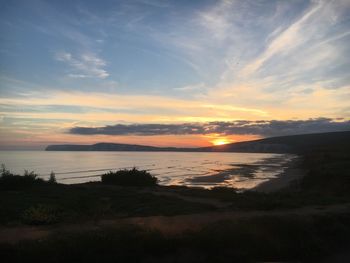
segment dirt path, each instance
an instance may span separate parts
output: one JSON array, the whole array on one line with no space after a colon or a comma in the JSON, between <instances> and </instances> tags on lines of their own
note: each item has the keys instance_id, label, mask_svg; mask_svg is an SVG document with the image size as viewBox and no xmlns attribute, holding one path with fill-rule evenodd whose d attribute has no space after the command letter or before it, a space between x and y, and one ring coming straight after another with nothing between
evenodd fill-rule
<instances>
[{"instance_id":1,"label":"dirt path","mask_svg":"<svg viewBox=\"0 0 350 263\"><path fill-rule=\"evenodd\" d=\"M97 222L88 222L80 224L45 226L28 226L6 227L0 228L0 243L16 243L25 240L38 240L43 239L54 232L75 232L96 230L108 227L119 226L125 224L134 224L139 226L158 230L165 234L170 235L177 234L189 230L196 231L208 224L224 220L247 218L261 216L282 216L305 215L309 216L314 215L339 214L350 213L350 203L337 205L305 207L296 209L281 210L275 211L243 211L221 212L216 212L196 214L171 216L158 216L142 217L120 218L105 220L101 220Z\"/></svg>"},{"instance_id":2,"label":"dirt path","mask_svg":"<svg viewBox=\"0 0 350 263\"><path fill-rule=\"evenodd\" d=\"M218 199L206 197L193 197L184 195L180 193L172 192L168 191L150 190L143 190L139 192L142 193L150 193L154 195L161 196L171 197L175 197L184 201L189 202L203 204L212 206L218 209L224 209L229 207L229 206L233 204L229 202L225 202Z\"/></svg>"},{"instance_id":3,"label":"dirt path","mask_svg":"<svg viewBox=\"0 0 350 263\"><path fill-rule=\"evenodd\" d=\"M197 230L208 224L224 220L247 218L259 216L274 216L313 215L317 215L350 213L350 204L341 204L343 205L320 206L316 206L293 209L273 211L264 211L260 210L246 211L218 212L173 216L169 217L163 216L139 217L126 219L126 222L158 230L166 234L176 234L188 230ZM113 221L102 221L101 224L113 224Z\"/></svg>"}]
</instances>

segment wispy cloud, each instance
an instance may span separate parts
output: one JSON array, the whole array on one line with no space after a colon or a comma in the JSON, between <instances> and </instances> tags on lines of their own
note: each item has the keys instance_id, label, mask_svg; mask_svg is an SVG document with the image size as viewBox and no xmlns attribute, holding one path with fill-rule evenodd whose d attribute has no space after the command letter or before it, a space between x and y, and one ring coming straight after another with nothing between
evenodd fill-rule
<instances>
[{"instance_id":1,"label":"wispy cloud","mask_svg":"<svg viewBox=\"0 0 350 263\"><path fill-rule=\"evenodd\" d=\"M80 55L75 55L74 57L71 53L65 52L57 52L55 55L55 59L65 63L71 68L73 72L68 74L69 77L76 78L98 78L102 79L107 78L110 74L103 68L106 66L106 62L93 53L84 53Z\"/></svg>"},{"instance_id":2,"label":"wispy cloud","mask_svg":"<svg viewBox=\"0 0 350 263\"><path fill-rule=\"evenodd\" d=\"M7 115L15 116L45 118L66 118L78 120L81 119L93 121L105 121L117 119L115 118L141 122L148 121L170 121L174 122L185 121L189 121L230 120L240 118L254 118L264 116L268 116L268 113L257 108L237 107L233 107L228 104L216 104L205 101L178 99L170 97L149 95L134 95L108 94L93 92L94 93L71 92L49 92L45 94L32 93L22 98L0 98L0 114L3 110ZM7 105L12 105L19 108L28 109L30 106L34 108L54 105L58 107L66 108L66 113L62 114L57 112L35 112L25 111L19 112L15 110L11 111L5 111ZM69 109L73 109L72 106L85 109L83 112Z\"/></svg>"},{"instance_id":3,"label":"wispy cloud","mask_svg":"<svg viewBox=\"0 0 350 263\"><path fill-rule=\"evenodd\" d=\"M177 27L169 34L161 32L156 35L157 39L168 45L177 48L172 50L189 60L204 77L210 75L210 82L204 79L211 97L231 89L234 94L237 87L251 85L253 81L260 84L251 88L252 92L251 98L257 97L255 103L260 103L263 97L252 94L265 94L267 98L273 90L275 99L284 102L288 101L288 97L283 95L286 91L293 90L295 86L310 85L316 81L323 81L331 78L341 87L347 81L344 69L350 67L347 58L350 53L350 49L347 43L349 39L347 18L350 11L349 1L335 1L285 2L269 1L262 4L255 1L218 1L211 5L195 11L190 17L173 17L177 23ZM191 23L190 29L186 26Z\"/></svg>"},{"instance_id":4,"label":"wispy cloud","mask_svg":"<svg viewBox=\"0 0 350 263\"><path fill-rule=\"evenodd\" d=\"M182 91L193 91L204 90L206 87L205 83L201 82L202 83L191 84L193 85L188 85L181 87L175 88L175 90Z\"/></svg>"},{"instance_id":5,"label":"wispy cloud","mask_svg":"<svg viewBox=\"0 0 350 263\"><path fill-rule=\"evenodd\" d=\"M218 4L205 10L198 12L196 18L198 23L209 31L213 37L220 41L224 40L230 36L230 29L232 28L232 24L230 20L230 16L232 19L232 15L231 11L235 1L218 1Z\"/></svg>"},{"instance_id":6,"label":"wispy cloud","mask_svg":"<svg viewBox=\"0 0 350 263\"><path fill-rule=\"evenodd\" d=\"M263 63L269 59L273 56L280 53L287 53L301 45L301 44L308 39L300 32L303 27L310 17L311 17L318 12L322 6L322 2L315 2L311 7L301 18L291 25L285 30L272 39L265 51L257 58L252 62L243 68L243 73L249 75L253 73L259 69L263 64Z\"/></svg>"}]
</instances>

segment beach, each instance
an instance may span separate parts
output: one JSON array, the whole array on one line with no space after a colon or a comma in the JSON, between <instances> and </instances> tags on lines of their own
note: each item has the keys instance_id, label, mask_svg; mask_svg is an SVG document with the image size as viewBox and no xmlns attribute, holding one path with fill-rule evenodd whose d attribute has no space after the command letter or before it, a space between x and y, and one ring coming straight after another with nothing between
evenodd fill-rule
<instances>
[{"instance_id":1,"label":"beach","mask_svg":"<svg viewBox=\"0 0 350 263\"><path fill-rule=\"evenodd\" d=\"M301 167L301 162L300 156L296 158L291 160L285 165L286 167L283 172L276 177L269 180L260 184L252 190L259 192L267 193L281 190L287 188L291 183L296 182L302 178L307 173L306 169Z\"/></svg>"}]
</instances>

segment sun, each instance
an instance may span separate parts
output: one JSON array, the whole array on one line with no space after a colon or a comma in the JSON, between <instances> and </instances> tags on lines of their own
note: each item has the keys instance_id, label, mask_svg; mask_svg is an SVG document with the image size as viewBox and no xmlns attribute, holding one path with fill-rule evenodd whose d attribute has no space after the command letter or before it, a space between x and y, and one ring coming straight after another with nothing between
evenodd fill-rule
<instances>
[{"instance_id":1,"label":"sun","mask_svg":"<svg viewBox=\"0 0 350 263\"><path fill-rule=\"evenodd\" d=\"M219 138L214 140L213 139L212 144L216 146L223 145L230 143L230 142L232 142L227 139L223 138Z\"/></svg>"},{"instance_id":2,"label":"sun","mask_svg":"<svg viewBox=\"0 0 350 263\"><path fill-rule=\"evenodd\" d=\"M212 144L212 145L216 146L220 146L235 142L236 140L230 136L225 136L221 134L215 133L211 134L205 135L206 140Z\"/></svg>"}]
</instances>

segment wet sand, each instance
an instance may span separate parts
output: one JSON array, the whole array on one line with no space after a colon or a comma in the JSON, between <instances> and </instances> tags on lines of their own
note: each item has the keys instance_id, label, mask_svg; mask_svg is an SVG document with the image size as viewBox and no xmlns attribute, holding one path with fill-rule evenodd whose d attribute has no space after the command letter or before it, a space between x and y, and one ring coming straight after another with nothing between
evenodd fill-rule
<instances>
[{"instance_id":1,"label":"wet sand","mask_svg":"<svg viewBox=\"0 0 350 263\"><path fill-rule=\"evenodd\" d=\"M300 180L306 173L306 169L305 171L301 166L301 159L299 158L295 158L286 164L287 168L277 177L269 180L260 184L252 190L260 192L264 192L267 193L281 190L282 189L287 187L294 181Z\"/></svg>"},{"instance_id":2,"label":"wet sand","mask_svg":"<svg viewBox=\"0 0 350 263\"><path fill-rule=\"evenodd\" d=\"M249 164L232 164L232 168L219 171L215 174L194 177L186 180L193 184L204 184L228 187L233 187L239 190L255 190L259 186L264 184L263 191L272 191L283 186L286 181L292 180L292 174L300 174L300 171L291 171L290 169L294 164L298 157L294 155L280 155L275 157L265 159L265 160ZM278 178L283 176L283 179Z\"/></svg>"}]
</instances>

